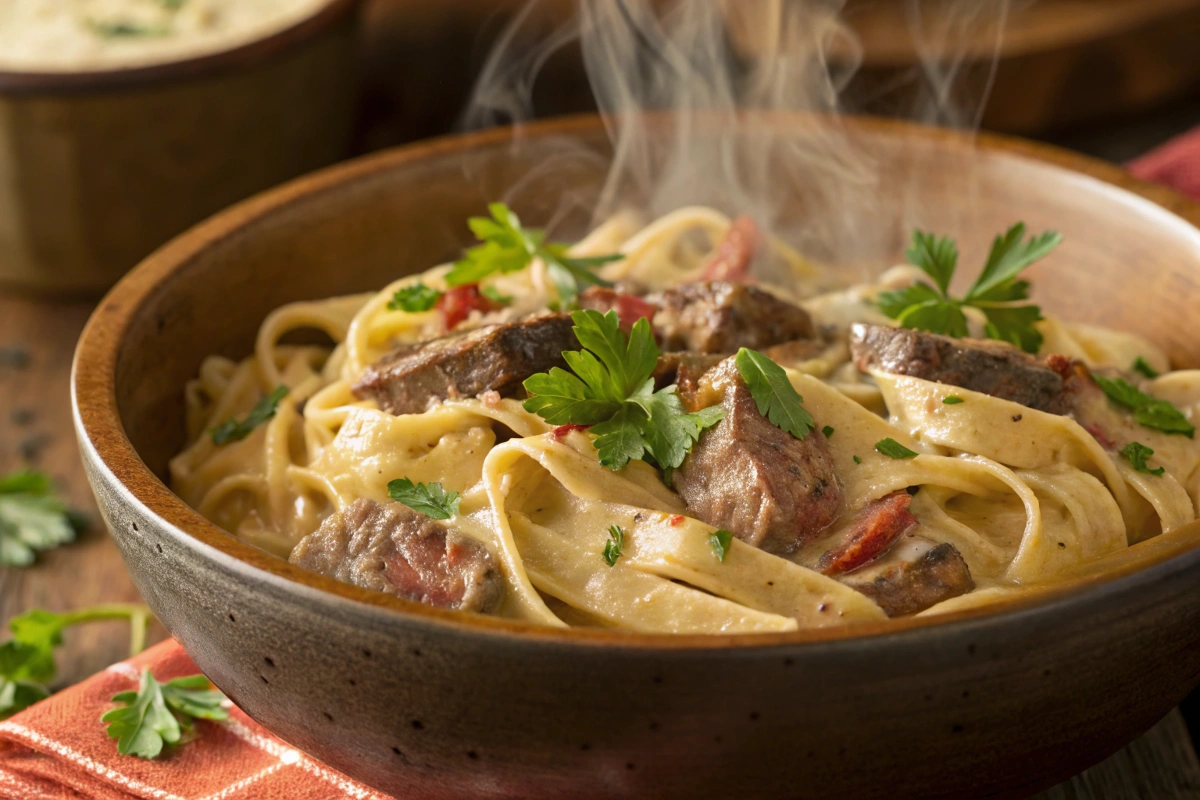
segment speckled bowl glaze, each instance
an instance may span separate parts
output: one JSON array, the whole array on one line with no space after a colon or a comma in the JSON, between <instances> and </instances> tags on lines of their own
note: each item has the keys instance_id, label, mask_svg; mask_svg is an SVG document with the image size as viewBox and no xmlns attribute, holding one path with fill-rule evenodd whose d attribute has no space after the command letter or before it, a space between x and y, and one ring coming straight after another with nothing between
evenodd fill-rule
<instances>
[{"instance_id":1,"label":"speckled bowl glaze","mask_svg":"<svg viewBox=\"0 0 1200 800\"><path fill-rule=\"evenodd\" d=\"M507 197L530 223L556 218L564 235L578 232L607 162L607 142L598 119L578 118L529 126L514 147L506 129L415 145L333 168L245 202L178 238L143 262L102 302L82 337L75 361L74 403L83 459L105 518L145 599L207 675L255 719L290 743L377 789L405 797L905 797L1022 796L1058 781L1106 757L1152 725L1200 680L1200 527L1193 524L1086 567L1060 586L990 609L862 627L762 636L662 637L593 630L552 630L433 609L332 582L240 543L185 506L162 482L167 459L183 445L182 388L205 354L246 355L263 315L281 303L373 288L452 256L466 241L465 218L491 199ZM895 123L861 120L846 124L880 169L879 182L860 189L876 202L872 241L856 240L851 258L880 266L898 258L910 223L958 235L967 261L980 257L994 233L1017 218L1065 233L1064 247L1032 274L1042 305L1067 316L1127 327L1160 343L1179 365L1200 365L1199 207L1096 161L1014 140L959 135ZM802 130L806 118L770 117L760 125ZM798 213L820 214L811 197L797 200Z\"/></svg>"}]
</instances>

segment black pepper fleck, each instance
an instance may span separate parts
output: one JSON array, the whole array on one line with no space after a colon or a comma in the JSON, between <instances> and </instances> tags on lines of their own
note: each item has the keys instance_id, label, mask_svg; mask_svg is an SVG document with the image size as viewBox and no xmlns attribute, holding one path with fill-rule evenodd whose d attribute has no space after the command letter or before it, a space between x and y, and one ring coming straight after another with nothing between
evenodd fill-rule
<instances>
[{"instance_id":1,"label":"black pepper fleck","mask_svg":"<svg viewBox=\"0 0 1200 800\"><path fill-rule=\"evenodd\" d=\"M1021 421L1023 417L1023 415L1021 414L1017 414L1012 416L1012 421L1017 422Z\"/></svg>"}]
</instances>

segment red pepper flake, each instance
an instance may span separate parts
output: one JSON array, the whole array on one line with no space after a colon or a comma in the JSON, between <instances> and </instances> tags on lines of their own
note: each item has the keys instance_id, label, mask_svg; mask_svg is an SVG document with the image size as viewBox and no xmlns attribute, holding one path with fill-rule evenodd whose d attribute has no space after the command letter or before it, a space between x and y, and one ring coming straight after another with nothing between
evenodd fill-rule
<instances>
[{"instance_id":1,"label":"red pepper flake","mask_svg":"<svg viewBox=\"0 0 1200 800\"><path fill-rule=\"evenodd\" d=\"M674 514L669 517L668 521L671 526L677 526L683 522L687 518L683 515L678 514Z\"/></svg>"},{"instance_id":2,"label":"red pepper flake","mask_svg":"<svg viewBox=\"0 0 1200 800\"><path fill-rule=\"evenodd\" d=\"M652 322L658 310L658 306L636 295L620 293L606 287L590 287L578 296L578 304L581 309L589 309L604 313L611 310L617 314L622 332L628 333L639 318L644 318Z\"/></svg>"},{"instance_id":3,"label":"red pepper flake","mask_svg":"<svg viewBox=\"0 0 1200 800\"><path fill-rule=\"evenodd\" d=\"M452 330L469 317L471 311L478 310L485 313L490 311L497 310L500 306L480 293L478 284L472 283L448 288L437 302L436 307L443 313L446 330Z\"/></svg>"},{"instance_id":4,"label":"red pepper flake","mask_svg":"<svg viewBox=\"0 0 1200 800\"><path fill-rule=\"evenodd\" d=\"M1097 423L1092 423L1084 426L1085 430L1089 433L1107 450L1112 450L1116 448L1116 441L1109 437L1106 433Z\"/></svg>"},{"instance_id":5,"label":"red pepper flake","mask_svg":"<svg viewBox=\"0 0 1200 800\"><path fill-rule=\"evenodd\" d=\"M554 428L551 434L556 441L561 441L569 434L574 431L586 431L591 426L576 424L567 424Z\"/></svg>"}]
</instances>

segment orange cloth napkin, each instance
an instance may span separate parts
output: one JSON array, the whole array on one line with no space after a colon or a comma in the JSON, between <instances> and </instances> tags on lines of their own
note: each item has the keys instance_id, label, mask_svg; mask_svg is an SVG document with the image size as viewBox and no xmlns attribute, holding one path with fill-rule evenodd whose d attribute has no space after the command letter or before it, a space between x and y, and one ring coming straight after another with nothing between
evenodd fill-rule
<instances>
[{"instance_id":1,"label":"orange cloth napkin","mask_svg":"<svg viewBox=\"0 0 1200 800\"><path fill-rule=\"evenodd\" d=\"M1196 128L1172 139L1146 154L1130 162L1127 167L1134 176L1147 181L1163 184L1195 199L1200 201L1200 128Z\"/></svg>"},{"instance_id":2,"label":"orange cloth napkin","mask_svg":"<svg viewBox=\"0 0 1200 800\"><path fill-rule=\"evenodd\" d=\"M110 700L113 694L136 688L143 665L160 681L200 672L179 644L171 639L59 693L0 723L0 797L15 800L61 800L83 798L102 800L324 800L392 800L319 763L272 736L234 706L227 721L197 721L196 739L168 750L153 762L117 753L115 740L109 738L99 716L115 706Z\"/></svg>"}]
</instances>

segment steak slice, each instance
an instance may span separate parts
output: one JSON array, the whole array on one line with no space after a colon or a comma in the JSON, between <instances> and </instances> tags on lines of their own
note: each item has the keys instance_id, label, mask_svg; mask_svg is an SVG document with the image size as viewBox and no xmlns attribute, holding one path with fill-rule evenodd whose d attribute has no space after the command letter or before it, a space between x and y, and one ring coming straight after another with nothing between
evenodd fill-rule
<instances>
[{"instance_id":1,"label":"steak slice","mask_svg":"<svg viewBox=\"0 0 1200 800\"><path fill-rule=\"evenodd\" d=\"M289 561L301 567L367 589L388 593L434 606L486 613L496 608L503 594L503 581L491 553L477 541L399 503L380 504L363 497L327 519L317 531L302 539L292 551Z\"/></svg>"},{"instance_id":2,"label":"steak slice","mask_svg":"<svg viewBox=\"0 0 1200 800\"><path fill-rule=\"evenodd\" d=\"M662 338L664 350L732 354L742 347L761 349L793 340L813 338L814 330L811 319L806 311L754 286L726 281L709 281L679 285L647 299L660 307L653 321L655 330Z\"/></svg>"},{"instance_id":3,"label":"steak slice","mask_svg":"<svg viewBox=\"0 0 1200 800\"><path fill-rule=\"evenodd\" d=\"M829 447L818 426L801 440L772 424L760 412L731 357L707 374L704 381L723 391L724 420L704 433L673 476L673 485L685 502L689 514L713 526L727 529L740 539L771 553L786 554L815 537L838 517L844 491L836 475Z\"/></svg>"},{"instance_id":4,"label":"steak slice","mask_svg":"<svg viewBox=\"0 0 1200 800\"><path fill-rule=\"evenodd\" d=\"M958 550L951 543L940 543L911 559L890 559L881 569L849 574L839 578L841 582L871 598L891 617L915 614L948 599L967 593L975 588L968 566Z\"/></svg>"},{"instance_id":5,"label":"steak slice","mask_svg":"<svg viewBox=\"0 0 1200 800\"><path fill-rule=\"evenodd\" d=\"M655 381L655 390L674 384L678 386L678 393L684 406L690 410L698 410L691 407L691 399L699 388L700 378L728 356L720 354L701 354L685 352L668 352L660 355L652 375Z\"/></svg>"},{"instance_id":6,"label":"steak slice","mask_svg":"<svg viewBox=\"0 0 1200 800\"><path fill-rule=\"evenodd\" d=\"M530 376L557 366L565 366L561 352L579 348L569 314L560 313L534 317L513 322L490 325L417 344L403 346L370 367L353 387L353 394L360 399L375 399L380 408L393 414L422 413L433 400L475 396L487 391L496 391L503 395L511 395L521 390L521 383Z\"/></svg>"},{"instance_id":7,"label":"steak slice","mask_svg":"<svg viewBox=\"0 0 1200 800\"><path fill-rule=\"evenodd\" d=\"M894 374L910 376L969 389L1050 413L1063 414L1067 409L1062 376L1044 363L1006 343L994 340L960 339L911 329L859 323L852 326L850 333L850 348L856 366L863 371L871 368Z\"/></svg>"},{"instance_id":8,"label":"steak slice","mask_svg":"<svg viewBox=\"0 0 1200 800\"><path fill-rule=\"evenodd\" d=\"M823 555L816 567L826 575L833 576L855 570L876 559L887 551L900 536L918 524L918 520L910 513L911 495L906 491L898 491L869 503L859 511L838 544Z\"/></svg>"}]
</instances>

